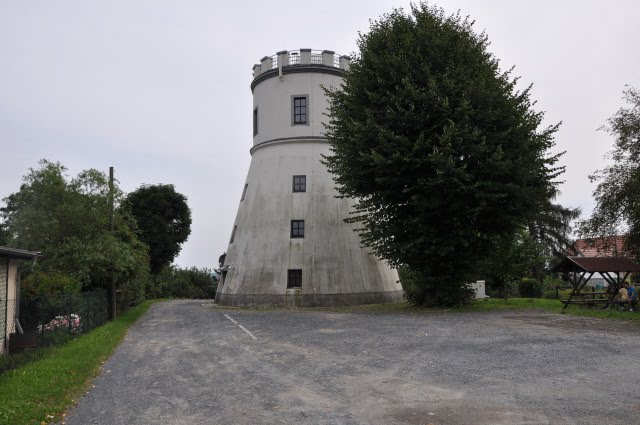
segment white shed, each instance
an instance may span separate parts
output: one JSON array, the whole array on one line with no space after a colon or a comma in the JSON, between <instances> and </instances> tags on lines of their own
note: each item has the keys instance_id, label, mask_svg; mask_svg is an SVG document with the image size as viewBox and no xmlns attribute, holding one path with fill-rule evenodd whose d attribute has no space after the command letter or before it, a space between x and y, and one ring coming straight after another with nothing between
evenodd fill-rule
<instances>
[{"instance_id":1,"label":"white shed","mask_svg":"<svg viewBox=\"0 0 640 425\"><path fill-rule=\"evenodd\" d=\"M0 247L0 350L0 354L6 353L9 345L9 340L11 333L15 332L19 302L20 274L18 268L19 262L22 260L35 261L40 253L37 252L1 246Z\"/></svg>"}]
</instances>

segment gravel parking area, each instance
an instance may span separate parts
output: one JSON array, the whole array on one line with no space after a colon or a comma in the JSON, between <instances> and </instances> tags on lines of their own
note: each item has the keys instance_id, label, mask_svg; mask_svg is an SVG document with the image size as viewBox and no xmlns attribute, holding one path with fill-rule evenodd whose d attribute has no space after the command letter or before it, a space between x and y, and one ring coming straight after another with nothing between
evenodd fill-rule
<instances>
[{"instance_id":1,"label":"gravel parking area","mask_svg":"<svg viewBox=\"0 0 640 425\"><path fill-rule=\"evenodd\" d=\"M632 324L534 311L499 311L484 313L429 313L369 312L273 311L221 308L202 301L171 301L153 305L150 311L136 323L88 392L66 418L69 425L108 424L424 424L443 425L472 424L640 424L640 327Z\"/></svg>"}]
</instances>

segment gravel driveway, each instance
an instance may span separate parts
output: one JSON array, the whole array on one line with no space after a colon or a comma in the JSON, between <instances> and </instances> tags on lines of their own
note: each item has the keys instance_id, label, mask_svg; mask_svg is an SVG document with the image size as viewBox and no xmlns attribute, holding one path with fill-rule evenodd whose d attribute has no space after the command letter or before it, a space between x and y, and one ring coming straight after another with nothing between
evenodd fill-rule
<instances>
[{"instance_id":1,"label":"gravel driveway","mask_svg":"<svg viewBox=\"0 0 640 425\"><path fill-rule=\"evenodd\" d=\"M68 425L113 424L423 424L443 425L472 424L640 424L640 327L624 323L531 311L506 311L483 313L437 313L361 312L273 311L221 308L202 301L173 301L156 304L133 326L92 387L67 417Z\"/></svg>"}]
</instances>

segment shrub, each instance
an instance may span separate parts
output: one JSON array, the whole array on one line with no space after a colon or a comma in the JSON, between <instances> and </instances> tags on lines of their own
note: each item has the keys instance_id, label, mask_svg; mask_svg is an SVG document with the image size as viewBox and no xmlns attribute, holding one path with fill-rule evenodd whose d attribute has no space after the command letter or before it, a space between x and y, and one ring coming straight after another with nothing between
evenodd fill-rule
<instances>
[{"instance_id":1,"label":"shrub","mask_svg":"<svg viewBox=\"0 0 640 425\"><path fill-rule=\"evenodd\" d=\"M147 294L149 298L182 298L203 299L214 298L217 287L217 280L213 272L208 268L199 269L195 267L184 269L173 266L167 266L158 275L154 276L153 281L147 286Z\"/></svg>"},{"instance_id":2,"label":"shrub","mask_svg":"<svg viewBox=\"0 0 640 425\"><path fill-rule=\"evenodd\" d=\"M467 285L450 287L448 291L437 291L433 288L437 283L428 282L423 284L424 277L418 272L403 267L398 270L401 284L404 291L404 296L407 302L418 306L423 305L423 301L425 296L425 292L431 290L433 295L433 304L441 306L448 306L468 304L474 299L474 290Z\"/></svg>"},{"instance_id":3,"label":"shrub","mask_svg":"<svg viewBox=\"0 0 640 425\"><path fill-rule=\"evenodd\" d=\"M558 299L559 297L559 292L557 295L555 289L545 289L543 294L543 298L548 299Z\"/></svg>"},{"instance_id":4,"label":"shrub","mask_svg":"<svg viewBox=\"0 0 640 425\"><path fill-rule=\"evenodd\" d=\"M565 289L559 291L560 299L564 300L568 299L572 292L572 289Z\"/></svg>"},{"instance_id":5,"label":"shrub","mask_svg":"<svg viewBox=\"0 0 640 425\"><path fill-rule=\"evenodd\" d=\"M80 292L82 286L80 280L71 275L55 271L44 272L42 271L35 271L27 276L21 283L21 296L32 299L45 295L54 295L74 293Z\"/></svg>"},{"instance_id":6,"label":"shrub","mask_svg":"<svg viewBox=\"0 0 640 425\"><path fill-rule=\"evenodd\" d=\"M523 278L518 285L518 290L521 297L530 298L540 298L543 294L543 285L537 280L533 278Z\"/></svg>"},{"instance_id":7,"label":"shrub","mask_svg":"<svg viewBox=\"0 0 640 425\"><path fill-rule=\"evenodd\" d=\"M145 300L145 290L146 282L140 283L140 278L136 279L132 279L118 285L116 301L117 303L117 308L118 312L123 312L129 309L130 307L138 305Z\"/></svg>"},{"instance_id":8,"label":"shrub","mask_svg":"<svg viewBox=\"0 0 640 425\"><path fill-rule=\"evenodd\" d=\"M71 332L80 332L80 317L76 314L72 314L64 316L57 316L48 323L44 325L44 331L51 331L60 328L67 330ZM42 325L39 325L37 330L42 331Z\"/></svg>"},{"instance_id":9,"label":"shrub","mask_svg":"<svg viewBox=\"0 0 640 425\"><path fill-rule=\"evenodd\" d=\"M566 288L567 284L563 280L555 278L550 276L546 276L543 283L544 287L544 298L551 299L556 299L560 298L560 291Z\"/></svg>"}]
</instances>

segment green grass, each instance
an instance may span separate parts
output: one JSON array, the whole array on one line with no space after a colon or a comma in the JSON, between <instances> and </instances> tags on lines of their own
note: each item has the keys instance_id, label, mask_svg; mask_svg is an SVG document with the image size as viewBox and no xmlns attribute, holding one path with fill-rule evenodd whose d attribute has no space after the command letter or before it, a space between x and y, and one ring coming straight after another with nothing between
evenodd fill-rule
<instances>
[{"instance_id":1,"label":"green grass","mask_svg":"<svg viewBox=\"0 0 640 425\"><path fill-rule=\"evenodd\" d=\"M548 299L510 298L512 299L494 299L475 301L472 305L453 309L457 311L486 311L506 309L524 309L537 308L556 313L563 313L563 309L564 305L558 300ZM609 309L603 310L602 307L590 307L578 305L570 305L564 310L564 314L580 316L593 317L606 319L625 320L640 324L640 311L631 312L623 310Z\"/></svg>"},{"instance_id":2,"label":"green grass","mask_svg":"<svg viewBox=\"0 0 640 425\"><path fill-rule=\"evenodd\" d=\"M102 364L111 354L125 335L128 329L150 306L152 302L146 302L121 315L114 321L106 324L62 346L49 348L38 353L38 359L32 363L19 367L0 376L0 424L38 424L56 422L61 420L65 411L82 393L91 379L99 373Z\"/></svg>"},{"instance_id":3,"label":"green grass","mask_svg":"<svg viewBox=\"0 0 640 425\"><path fill-rule=\"evenodd\" d=\"M503 310L541 309L555 313L619 320L628 320L640 325L640 311L636 312L622 311L607 309L593 308L577 305L571 305L563 312L564 305L557 299L527 298L516 298L502 299L493 298L484 300L478 300L467 306L448 308L425 308L414 306L406 302L387 304L379 304L355 306L275 308L259 307L233 307L217 306L216 309L251 311L269 311L326 312L346 313L361 312L403 312L413 314L428 314L452 312L477 312Z\"/></svg>"},{"instance_id":4,"label":"green grass","mask_svg":"<svg viewBox=\"0 0 640 425\"><path fill-rule=\"evenodd\" d=\"M46 357L51 350L47 347L39 347L30 349L21 353L10 355L4 355L0 356L0 376L9 371L30 363L32 363Z\"/></svg>"},{"instance_id":5,"label":"green grass","mask_svg":"<svg viewBox=\"0 0 640 425\"><path fill-rule=\"evenodd\" d=\"M526 298L517 298L501 299L476 300L471 305L449 308L424 308L413 306L407 303L402 303L326 308L314 309L310 308L307 310L324 310L340 312L369 311L384 312L388 311L405 312L416 314L422 314L452 312L477 312L503 310L540 309L554 313L619 320L628 320L640 325L640 311L634 312L611 309L603 310L599 307L593 308L577 305L571 305L563 312L564 305L558 299Z\"/></svg>"}]
</instances>

